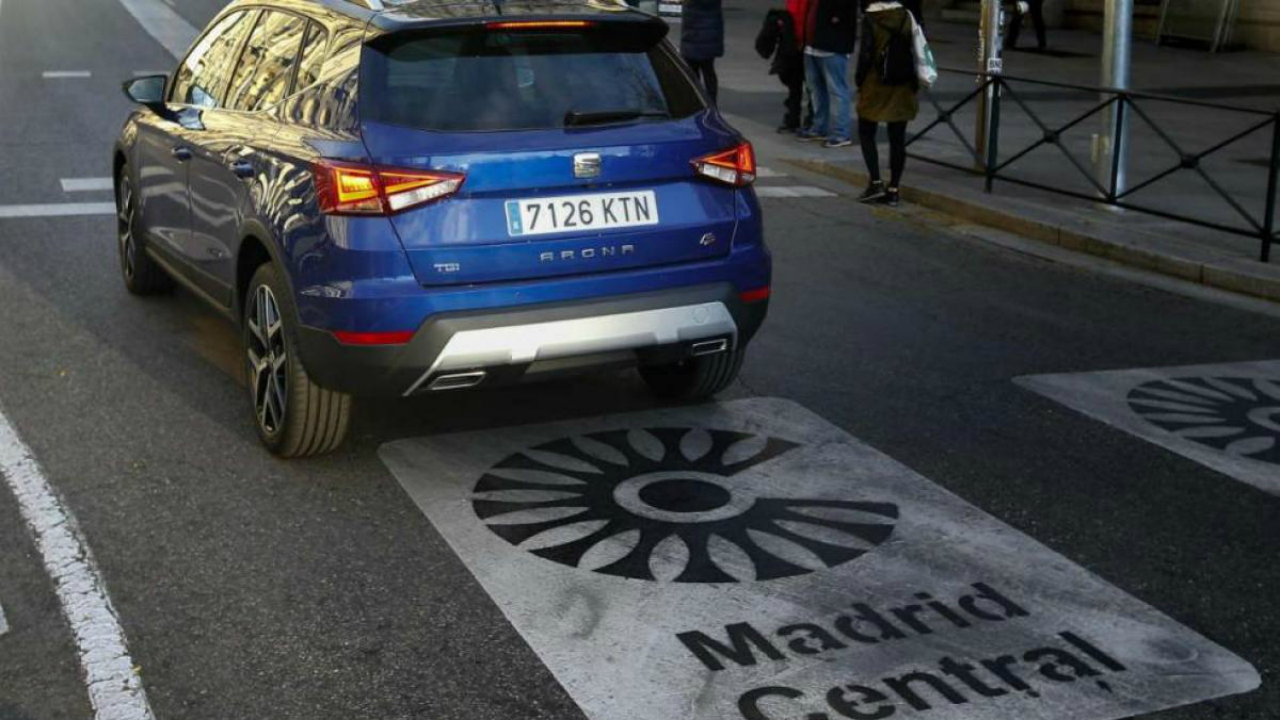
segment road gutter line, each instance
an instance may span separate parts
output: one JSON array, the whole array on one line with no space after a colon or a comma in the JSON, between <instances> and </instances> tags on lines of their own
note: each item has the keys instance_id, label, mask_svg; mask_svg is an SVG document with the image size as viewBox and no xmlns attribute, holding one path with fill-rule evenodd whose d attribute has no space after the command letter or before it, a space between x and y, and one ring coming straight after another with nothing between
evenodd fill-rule
<instances>
[{"instance_id":1,"label":"road gutter line","mask_svg":"<svg viewBox=\"0 0 1280 720\"><path fill-rule=\"evenodd\" d=\"M17 499L20 513L33 533L38 550L74 636L95 720L155 720L140 679L136 673L118 617L105 590L105 585L74 517L57 496L31 451L20 438L8 418L0 410L0 473Z\"/></svg>"}]
</instances>

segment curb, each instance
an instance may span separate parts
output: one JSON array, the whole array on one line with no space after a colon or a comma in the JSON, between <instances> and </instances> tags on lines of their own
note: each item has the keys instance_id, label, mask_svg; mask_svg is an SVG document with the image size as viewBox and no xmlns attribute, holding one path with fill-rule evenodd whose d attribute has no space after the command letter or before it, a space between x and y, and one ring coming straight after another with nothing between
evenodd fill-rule
<instances>
[{"instance_id":1,"label":"curb","mask_svg":"<svg viewBox=\"0 0 1280 720\"><path fill-rule=\"evenodd\" d=\"M1086 222L1075 225L1042 220L992 207L936 190L904 185L901 189L902 197L911 202L970 222L1012 233L1031 240L1107 259L1128 266L1235 293L1280 303L1280 266L1218 256L1203 258L1188 257L1150 247L1151 241L1143 241L1137 231L1127 233L1140 238L1128 241L1109 238L1089 230ZM865 185L869 179L866 173L820 160L786 159L787 163L802 169L859 186Z\"/></svg>"}]
</instances>

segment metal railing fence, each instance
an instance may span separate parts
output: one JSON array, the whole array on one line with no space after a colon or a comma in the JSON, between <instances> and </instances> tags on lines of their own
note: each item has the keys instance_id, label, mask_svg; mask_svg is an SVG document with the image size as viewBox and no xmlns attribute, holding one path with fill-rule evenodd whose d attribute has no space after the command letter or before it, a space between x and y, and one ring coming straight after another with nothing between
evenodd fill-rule
<instances>
[{"instance_id":1,"label":"metal railing fence","mask_svg":"<svg viewBox=\"0 0 1280 720\"><path fill-rule=\"evenodd\" d=\"M908 148L939 128L948 128L974 161L967 166L926 153L908 152L915 159L984 176L986 192L992 192L997 180L1149 214L1259 240L1261 261L1269 263L1272 246L1280 237L1276 222L1277 180L1280 170L1280 112L1234 106L1162 94L1074 84L952 68L939 68L940 73L976 78L973 89L945 107L933 91L924 91L924 97L936 111L936 116L908 138ZM1109 112L1115 125L1115 137L1126 143L1130 132L1145 125L1178 159L1130 186L1121 180L1123 146L1110 154L1110 172L1108 178L1076 157L1064 144L1062 135L1088 120ZM1252 134L1270 130L1266 187L1262 189L1262 213L1244 207L1246 202L1223 186L1204 167L1205 160ZM1191 152L1143 106L1154 102L1252 117L1252 122L1199 150ZM1182 172L1196 173L1233 212L1234 223L1138 202L1133 195ZM1088 181L1092 194L1012 175L1009 166L1043 146L1055 146L1068 163ZM1074 114L1066 122L1051 122L1032 108L1033 98L1018 88L1027 86L1096 94L1100 97L1085 111ZM1030 119L1039 135L1029 144L1017 148L1001 147L1012 143L1001 132L1001 105L1012 102ZM988 99L986 135L982 142L971 140L956 123L956 113L971 104L977 105L985 95ZM1213 128L1198 128L1210 133Z\"/></svg>"}]
</instances>

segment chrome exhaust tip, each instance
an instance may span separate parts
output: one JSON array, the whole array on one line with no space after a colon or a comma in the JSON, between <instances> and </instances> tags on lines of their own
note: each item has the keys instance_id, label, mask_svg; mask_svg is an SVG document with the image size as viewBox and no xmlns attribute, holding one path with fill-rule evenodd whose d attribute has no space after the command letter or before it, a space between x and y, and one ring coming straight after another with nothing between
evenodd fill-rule
<instances>
[{"instance_id":1,"label":"chrome exhaust tip","mask_svg":"<svg viewBox=\"0 0 1280 720\"><path fill-rule=\"evenodd\" d=\"M432 392L454 390L470 388L480 384L487 376L487 371L473 371L471 372L445 374L437 377L429 384L428 390Z\"/></svg>"},{"instance_id":2,"label":"chrome exhaust tip","mask_svg":"<svg viewBox=\"0 0 1280 720\"><path fill-rule=\"evenodd\" d=\"M691 345L691 354L696 357L716 354L726 352L729 348L729 340L724 338L696 342Z\"/></svg>"}]
</instances>

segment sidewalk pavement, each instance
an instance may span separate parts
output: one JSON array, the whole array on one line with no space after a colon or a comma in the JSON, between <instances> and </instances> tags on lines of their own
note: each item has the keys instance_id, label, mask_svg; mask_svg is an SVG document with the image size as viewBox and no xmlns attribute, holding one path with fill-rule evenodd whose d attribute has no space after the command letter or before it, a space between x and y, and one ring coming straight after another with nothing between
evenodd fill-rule
<instances>
[{"instance_id":1,"label":"sidewalk pavement","mask_svg":"<svg viewBox=\"0 0 1280 720\"><path fill-rule=\"evenodd\" d=\"M1233 292L1280 301L1280 245L1274 248L1272 265L1257 262L1261 241L999 181L991 194L984 193L982 177L910 159L902 188L904 200L1024 237ZM1197 50L1160 47L1136 40L1133 50L1133 88L1145 91L1269 112L1280 112L1280 55L1252 52L1213 55ZM1137 103L1179 147L1175 150L1141 120L1130 128L1130 186L1263 121L1267 116L1150 101ZM723 111L752 120L755 140L781 117L782 87L752 50L752 40L769 2L745 0L726 11L729 53L721 65ZM1049 54L1014 52L1006 54L1005 73L1010 76L1084 85L1098 84L1101 37L1091 32L1051 30ZM1262 218L1271 145L1270 127L1246 136L1202 160L1202 169L1256 219ZM1180 170L1134 195L1133 201L1226 224L1244 225L1242 217L1193 171ZM862 186L866 181L865 169L857 148L830 151L775 135L767 140L782 158L806 169ZM1053 145L1044 145L1009 166L1012 176L1089 195L1089 180ZM1097 94L1016 83L1013 90L1049 128L1061 125L1098 104ZM971 67L976 56L976 28L966 25L932 21L927 28L940 66ZM1041 128L1007 95L1002 107L1001 161L1044 136ZM911 152L967 166L973 159L946 125L936 127L912 146ZM1062 147L1087 168L1101 120L1095 115L1061 135ZM933 93L940 107L948 108L974 88L972 75L945 73ZM972 104L954 114L956 125L972 143L974 111ZM936 108L922 97L922 110L909 136L937 117Z\"/></svg>"}]
</instances>

